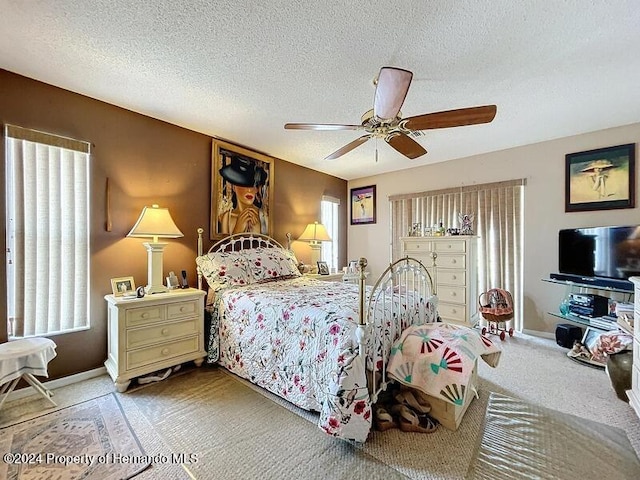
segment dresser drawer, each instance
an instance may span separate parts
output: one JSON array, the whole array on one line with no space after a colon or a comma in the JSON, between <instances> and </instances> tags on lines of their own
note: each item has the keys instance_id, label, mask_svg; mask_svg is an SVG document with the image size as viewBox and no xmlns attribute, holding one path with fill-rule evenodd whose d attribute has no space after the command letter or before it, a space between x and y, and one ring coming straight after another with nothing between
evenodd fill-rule
<instances>
[{"instance_id":1,"label":"dresser drawer","mask_svg":"<svg viewBox=\"0 0 640 480\"><path fill-rule=\"evenodd\" d=\"M466 322L466 309L465 305L454 305L440 302L438 306L438 311L440 315L444 321L451 320L459 322Z\"/></svg>"},{"instance_id":2,"label":"dresser drawer","mask_svg":"<svg viewBox=\"0 0 640 480\"><path fill-rule=\"evenodd\" d=\"M126 352L126 360L127 370L129 370L155 363L162 362L169 359L198 351L199 335L165 344L142 348Z\"/></svg>"},{"instance_id":3,"label":"dresser drawer","mask_svg":"<svg viewBox=\"0 0 640 480\"><path fill-rule=\"evenodd\" d=\"M126 332L126 349L131 349L166 341L170 341L174 339L198 333L198 318L193 318L171 323L155 324L145 327L129 329Z\"/></svg>"},{"instance_id":4,"label":"dresser drawer","mask_svg":"<svg viewBox=\"0 0 640 480\"><path fill-rule=\"evenodd\" d=\"M439 277L438 279L437 295L440 301L444 302L464 304L466 301L466 291L465 287L458 287L446 285L440 285Z\"/></svg>"},{"instance_id":5,"label":"dresser drawer","mask_svg":"<svg viewBox=\"0 0 640 480\"><path fill-rule=\"evenodd\" d=\"M154 323L165 319L165 305L156 305L154 306L149 306L137 308L133 308L126 310L126 326L129 327L151 323Z\"/></svg>"},{"instance_id":6,"label":"dresser drawer","mask_svg":"<svg viewBox=\"0 0 640 480\"><path fill-rule=\"evenodd\" d=\"M437 269L437 281L438 285L442 284L447 285L466 286L466 272L462 270ZM433 275L433 271L429 273Z\"/></svg>"},{"instance_id":7,"label":"dresser drawer","mask_svg":"<svg viewBox=\"0 0 640 480\"><path fill-rule=\"evenodd\" d=\"M171 319L194 315L198 310L198 303L195 301L185 301L187 302L172 303L167 305L167 319Z\"/></svg>"},{"instance_id":8,"label":"dresser drawer","mask_svg":"<svg viewBox=\"0 0 640 480\"><path fill-rule=\"evenodd\" d=\"M466 259L465 254L450 254L452 255L439 254L436 259L436 266L442 268L456 268L465 269L465 261Z\"/></svg>"},{"instance_id":9,"label":"dresser drawer","mask_svg":"<svg viewBox=\"0 0 640 480\"><path fill-rule=\"evenodd\" d=\"M453 253L464 253L466 250L466 242L463 240L451 240L449 241L439 241L434 243L434 250L438 253L452 252Z\"/></svg>"},{"instance_id":10,"label":"dresser drawer","mask_svg":"<svg viewBox=\"0 0 640 480\"><path fill-rule=\"evenodd\" d=\"M431 252L433 247L431 242L423 239L417 239L415 240L407 240L403 241L403 249L404 253L420 253L427 254Z\"/></svg>"}]
</instances>

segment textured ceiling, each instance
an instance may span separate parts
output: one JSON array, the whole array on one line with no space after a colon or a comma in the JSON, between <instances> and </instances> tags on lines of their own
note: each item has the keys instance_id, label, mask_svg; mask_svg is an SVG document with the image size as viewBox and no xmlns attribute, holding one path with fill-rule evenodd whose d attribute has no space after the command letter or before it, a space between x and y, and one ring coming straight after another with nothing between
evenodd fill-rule
<instances>
[{"instance_id":1,"label":"textured ceiling","mask_svg":"<svg viewBox=\"0 0 640 480\"><path fill-rule=\"evenodd\" d=\"M212 1L138 0L0 0L0 67L42 81L346 179L350 179L488 152L640 121L640 3L636 0L494 0L455 2L448 0L378 1L352 0L241 2L237 0ZM413 161L405 158L383 142L371 140L335 161L322 159L362 133L353 131L284 131L285 122L360 123L361 114L372 107L375 89L373 81L381 66L396 66L410 70L415 74L402 110L403 117L436 111L495 103L499 110L493 123L429 131L417 139L430 153Z\"/></svg>"}]
</instances>

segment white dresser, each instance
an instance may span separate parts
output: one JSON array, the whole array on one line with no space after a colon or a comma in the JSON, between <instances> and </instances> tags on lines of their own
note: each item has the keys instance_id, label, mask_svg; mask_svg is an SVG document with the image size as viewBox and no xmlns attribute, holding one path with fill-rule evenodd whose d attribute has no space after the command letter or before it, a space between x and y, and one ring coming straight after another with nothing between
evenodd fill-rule
<instances>
[{"instance_id":1,"label":"white dresser","mask_svg":"<svg viewBox=\"0 0 640 480\"><path fill-rule=\"evenodd\" d=\"M479 321L477 283L477 236L446 236L444 237L401 237L401 255L413 257L422 262L429 271L434 280L439 301L438 311L443 321L470 326L474 325Z\"/></svg>"},{"instance_id":2,"label":"white dresser","mask_svg":"<svg viewBox=\"0 0 640 480\"><path fill-rule=\"evenodd\" d=\"M632 389L626 392L630 403L639 418L640 416L640 277L631 277L630 279L634 284L634 331L633 354L632 383Z\"/></svg>"},{"instance_id":3,"label":"white dresser","mask_svg":"<svg viewBox=\"0 0 640 480\"><path fill-rule=\"evenodd\" d=\"M148 295L142 298L129 298L106 295L108 314L108 356L105 365L116 386L117 391L124 392L129 386L131 379L192 360L200 367L206 355L204 348L204 291L193 289L182 289L159 294Z\"/></svg>"}]
</instances>

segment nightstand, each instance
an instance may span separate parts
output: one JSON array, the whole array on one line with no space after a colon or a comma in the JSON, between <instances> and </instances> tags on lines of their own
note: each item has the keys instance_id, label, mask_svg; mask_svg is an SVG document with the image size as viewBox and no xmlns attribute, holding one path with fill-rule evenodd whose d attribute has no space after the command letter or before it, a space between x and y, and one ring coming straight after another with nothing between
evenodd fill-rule
<instances>
[{"instance_id":1,"label":"nightstand","mask_svg":"<svg viewBox=\"0 0 640 480\"><path fill-rule=\"evenodd\" d=\"M204 291L193 289L182 289L157 294L147 295L142 298L115 297L109 294L104 297L107 302L108 314L108 357L104 364L113 380L118 392L125 392L133 378L193 360L197 366L201 365L206 355L204 348Z\"/></svg>"}]
</instances>

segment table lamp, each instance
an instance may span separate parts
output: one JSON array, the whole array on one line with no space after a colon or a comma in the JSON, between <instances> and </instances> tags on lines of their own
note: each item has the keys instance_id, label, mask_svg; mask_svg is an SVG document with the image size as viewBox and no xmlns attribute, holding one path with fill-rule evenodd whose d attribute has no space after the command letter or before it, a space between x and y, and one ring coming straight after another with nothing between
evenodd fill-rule
<instances>
[{"instance_id":1,"label":"table lamp","mask_svg":"<svg viewBox=\"0 0 640 480\"><path fill-rule=\"evenodd\" d=\"M317 263L321 258L321 242L326 241L332 241L328 234L324 225L314 221L313 225L309 223L298 240L309 242L311 249L311 261L312 271L317 271Z\"/></svg>"},{"instance_id":2,"label":"table lamp","mask_svg":"<svg viewBox=\"0 0 640 480\"><path fill-rule=\"evenodd\" d=\"M146 293L150 294L167 292L168 288L163 283L163 251L167 243L158 242L158 238L176 238L183 237L182 233L175 224L167 208L160 208L156 203L150 207L144 207L137 221L127 236L141 238L152 238L152 241L143 243L148 253L148 284L146 287Z\"/></svg>"}]
</instances>

